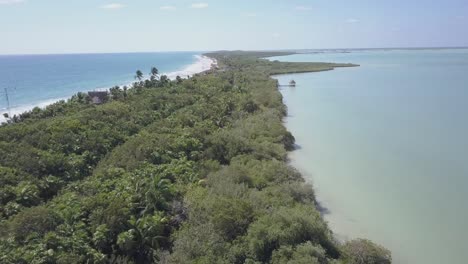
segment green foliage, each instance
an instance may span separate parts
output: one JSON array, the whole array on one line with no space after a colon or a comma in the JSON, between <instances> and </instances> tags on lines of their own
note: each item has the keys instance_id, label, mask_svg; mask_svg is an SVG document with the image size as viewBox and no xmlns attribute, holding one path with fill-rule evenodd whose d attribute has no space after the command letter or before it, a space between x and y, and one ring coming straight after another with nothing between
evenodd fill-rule
<instances>
[{"instance_id":1,"label":"green foliage","mask_svg":"<svg viewBox=\"0 0 468 264\"><path fill-rule=\"evenodd\" d=\"M386 264L391 263L392 260L390 251L380 246L375 244L368 240L362 239L358 239L344 243L343 249L344 255L348 263L353 264Z\"/></svg>"},{"instance_id":2,"label":"green foliage","mask_svg":"<svg viewBox=\"0 0 468 264\"><path fill-rule=\"evenodd\" d=\"M301 205L295 208L287 208L281 207L269 215L266 215L260 218L250 226L246 239L248 244L248 253L253 259L261 261L267 261L270 257L273 251L282 246L297 245L308 241L325 249L328 255L334 257L338 257L338 248L333 242L330 232L315 208L305 205Z\"/></svg>"},{"instance_id":3,"label":"green foliage","mask_svg":"<svg viewBox=\"0 0 468 264\"><path fill-rule=\"evenodd\" d=\"M130 229L118 235L117 244L119 248L123 251L125 255L130 256L138 263L147 263L152 261L156 258L154 254L156 249L161 248L159 247L167 242L167 237L165 237L166 231L166 224L168 220L160 214L148 215L138 219L134 218L129 220Z\"/></svg>"},{"instance_id":4,"label":"green foliage","mask_svg":"<svg viewBox=\"0 0 468 264\"><path fill-rule=\"evenodd\" d=\"M328 263L325 250L319 246L314 246L311 242L307 242L296 247L286 246L281 247L273 252L272 257L271 263L274 264L324 264Z\"/></svg>"},{"instance_id":5,"label":"green foliage","mask_svg":"<svg viewBox=\"0 0 468 264\"><path fill-rule=\"evenodd\" d=\"M86 94L79 93L67 101L61 101L43 109L37 108L16 117L9 123L0 127L0 263L297 263L389 263L389 252L366 241L349 242L342 246L333 239L331 232L315 207L315 197L311 186L304 184L301 175L287 164L287 151L294 147L294 138L281 123L286 111L272 74L326 70L345 65L314 63L290 63L270 62L259 58L286 53L225 52L208 54L218 60L220 70L197 75L185 80L179 77L173 82L152 67L149 80L143 80L143 72L137 71L132 89L117 87L110 88L110 102L94 106Z\"/></svg>"},{"instance_id":6,"label":"green foliage","mask_svg":"<svg viewBox=\"0 0 468 264\"><path fill-rule=\"evenodd\" d=\"M14 217L10 223L9 227L11 233L16 241L20 243L24 243L28 241L27 240L36 238L36 237L44 235L49 231L54 230L57 225L59 224L60 220L57 214L53 210L42 207L35 207L25 210Z\"/></svg>"}]
</instances>

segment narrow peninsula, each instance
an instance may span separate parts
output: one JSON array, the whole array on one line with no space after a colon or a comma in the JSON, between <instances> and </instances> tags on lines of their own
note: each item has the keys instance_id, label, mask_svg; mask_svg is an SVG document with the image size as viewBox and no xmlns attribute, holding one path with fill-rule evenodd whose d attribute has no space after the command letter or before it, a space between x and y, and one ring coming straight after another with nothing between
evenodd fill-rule
<instances>
[{"instance_id":1,"label":"narrow peninsula","mask_svg":"<svg viewBox=\"0 0 468 264\"><path fill-rule=\"evenodd\" d=\"M0 263L249 263L334 263L392 263L389 251L365 239L338 242L318 211L313 189L287 161L288 152L294 148L294 137L285 128L282 121L287 112L276 82L270 75L324 71L340 67L356 66L351 64L313 63L290 63L266 60L262 58L292 54L284 52L246 52L236 51L205 54L218 62L215 68L187 79L178 78L171 80L152 69L152 79L136 81L132 87L113 87L104 103L98 104L82 93L42 109L35 109L10 119L10 123L0 126Z\"/></svg>"}]
</instances>

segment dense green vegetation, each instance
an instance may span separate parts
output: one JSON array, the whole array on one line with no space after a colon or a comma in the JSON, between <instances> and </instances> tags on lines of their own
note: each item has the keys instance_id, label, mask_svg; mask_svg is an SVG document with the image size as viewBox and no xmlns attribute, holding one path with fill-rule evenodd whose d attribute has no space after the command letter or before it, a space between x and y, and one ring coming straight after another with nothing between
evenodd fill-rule
<instances>
[{"instance_id":1,"label":"dense green vegetation","mask_svg":"<svg viewBox=\"0 0 468 264\"><path fill-rule=\"evenodd\" d=\"M157 69L151 69L152 78L143 82L141 70L137 72L133 89L113 87L107 104L93 105L85 94L78 94L66 102L60 102L43 109L36 109L13 118L9 124L0 127L0 263L391 263L390 252L366 240L355 240L342 244L336 241L317 209L312 187L304 183L299 173L287 164L287 151L293 149L294 139L281 123L286 110L272 74L329 70L342 65L321 63L293 63L271 62L260 58L284 53L221 52L208 54L219 61L219 69L184 80L171 81L165 76L159 76Z\"/></svg>"}]
</instances>

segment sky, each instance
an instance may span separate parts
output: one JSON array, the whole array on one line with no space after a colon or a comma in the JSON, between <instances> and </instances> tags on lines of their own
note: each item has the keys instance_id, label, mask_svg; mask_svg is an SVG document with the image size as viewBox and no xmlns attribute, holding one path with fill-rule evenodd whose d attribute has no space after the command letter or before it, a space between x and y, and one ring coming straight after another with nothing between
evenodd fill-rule
<instances>
[{"instance_id":1,"label":"sky","mask_svg":"<svg viewBox=\"0 0 468 264\"><path fill-rule=\"evenodd\" d=\"M359 48L468 46L468 0L462 0L359 0L347 1L325 0L168 0L83 0L75 1L53 0L0 0L0 54L94 53L107 52L199 51L226 50L318 49L323 48Z\"/></svg>"}]
</instances>

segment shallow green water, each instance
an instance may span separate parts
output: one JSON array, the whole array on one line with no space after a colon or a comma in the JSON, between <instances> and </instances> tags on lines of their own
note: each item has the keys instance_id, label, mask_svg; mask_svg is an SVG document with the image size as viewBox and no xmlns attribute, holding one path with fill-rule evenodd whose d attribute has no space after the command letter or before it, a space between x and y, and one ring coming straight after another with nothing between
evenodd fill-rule
<instances>
[{"instance_id":1,"label":"shallow green water","mask_svg":"<svg viewBox=\"0 0 468 264\"><path fill-rule=\"evenodd\" d=\"M280 83L287 83L292 77L299 85L295 88L283 88L282 92L290 113L286 121L288 128L294 135L300 148L291 154L291 161L315 187L319 201L329 210L325 217L340 238L367 237L391 249L396 263L468 263L468 152L468 50L460 50L421 50L359 51L348 53L301 55L273 58L284 61L318 61L359 63L362 67L338 69L328 72L279 76Z\"/></svg>"}]
</instances>

